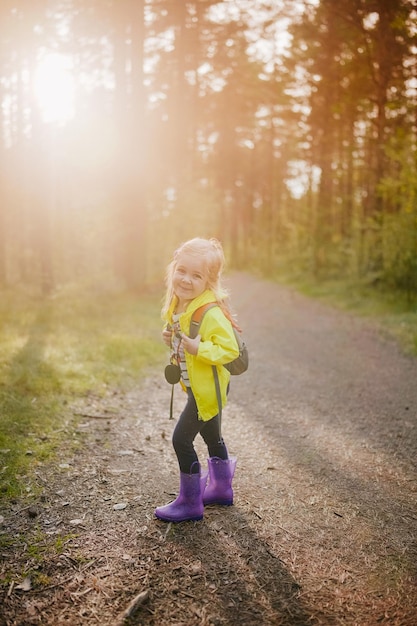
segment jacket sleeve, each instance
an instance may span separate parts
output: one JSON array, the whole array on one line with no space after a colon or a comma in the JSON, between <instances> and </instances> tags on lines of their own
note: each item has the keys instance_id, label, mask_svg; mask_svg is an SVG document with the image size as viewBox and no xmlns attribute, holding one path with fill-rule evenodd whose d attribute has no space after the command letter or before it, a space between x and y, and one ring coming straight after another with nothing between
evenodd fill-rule
<instances>
[{"instance_id":1,"label":"jacket sleeve","mask_svg":"<svg viewBox=\"0 0 417 626\"><path fill-rule=\"evenodd\" d=\"M206 312L200 327L200 331L201 339L196 357L199 360L211 365L222 365L230 362L239 356L239 350L231 322L226 318L221 309L216 307Z\"/></svg>"}]
</instances>

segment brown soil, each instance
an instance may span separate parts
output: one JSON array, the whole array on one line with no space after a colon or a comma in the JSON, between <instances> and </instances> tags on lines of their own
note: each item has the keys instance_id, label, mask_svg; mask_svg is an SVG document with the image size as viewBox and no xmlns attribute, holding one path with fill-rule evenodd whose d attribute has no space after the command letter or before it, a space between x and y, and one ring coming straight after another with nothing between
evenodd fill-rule
<instances>
[{"instance_id":1,"label":"brown soil","mask_svg":"<svg viewBox=\"0 0 417 626\"><path fill-rule=\"evenodd\" d=\"M115 626L121 623L176 626L265 625L415 625L417 612L416 551L417 518L416 427L417 405L417 360L403 356L393 343L383 338L365 321L333 310L276 285L243 274L232 276L230 287L251 353L250 371L232 381L230 401L223 415L223 432L231 454L238 456L234 507L207 507L203 521L168 525L154 519L153 508L172 499L178 487L178 471L170 439L174 422L168 420L170 391L160 371L153 373L131 393L110 390L104 398L90 397L70 408L79 421L74 438L53 466L37 465L36 477L43 496L12 503L2 514L1 536L8 539L1 552L0 625L86 625ZM131 617L123 623L122 614L141 592ZM176 390L175 415L181 410L184 394ZM196 445L202 462L206 455L201 439Z\"/></svg>"}]
</instances>

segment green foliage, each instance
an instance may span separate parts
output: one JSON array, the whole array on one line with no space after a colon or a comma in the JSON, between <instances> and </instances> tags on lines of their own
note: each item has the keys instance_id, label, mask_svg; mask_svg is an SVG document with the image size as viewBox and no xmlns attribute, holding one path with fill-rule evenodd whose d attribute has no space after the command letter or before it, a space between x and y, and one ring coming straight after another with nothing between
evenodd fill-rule
<instances>
[{"instance_id":1,"label":"green foliage","mask_svg":"<svg viewBox=\"0 0 417 626\"><path fill-rule=\"evenodd\" d=\"M397 215L387 215L384 220L383 237L382 245L383 253L383 272L382 276L384 281L388 286L405 293L410 301L417 297L417 212L406 212L404 211Z\"/></svg>"},{"instance_id":2,"label":"green foliage","mask_svg":"<svg viewBox=\"0 0 417 626\"><path fill-rule=\"evenodd\" d=\"M153 296L135 296L131 294L102 295L66 292L46 301L40 301L21 294L3 293L0 306L0 341L2 347L0 357L0 489L3 494L16 495L23 489L22 478L53 453L58 443L66 437L70 446L72 437L68 400L91 391L102 394L108 385L129 386L136 382L145 368L154 366L163 359L164 348L160 338L160 300ZM33 489L26 480L26 491Z\"/></svg>"},{"instance_id":3,"label":"green foliage","mask_svg":"<svg viewBox=\"0 0 417 626\"><path fill-rule=\"evenodd\" d=\"M410 137L400 131L387 146L386 151L395 167L391 175L386 175L379 185L379 190L389 211L383 216L382 241L381 245L383 257L383 278L387 285L405 293L410 301L417 297L417 183L415 153Z\"/></svg>"}]
</instances>

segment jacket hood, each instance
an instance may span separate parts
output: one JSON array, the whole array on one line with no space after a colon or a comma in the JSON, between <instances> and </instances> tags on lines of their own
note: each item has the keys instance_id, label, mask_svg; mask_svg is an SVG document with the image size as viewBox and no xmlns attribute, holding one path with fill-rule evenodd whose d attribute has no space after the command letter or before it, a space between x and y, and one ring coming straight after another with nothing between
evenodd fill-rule
<instances>
[{"instance_id":1,"label":"jacket hood","mask_svg":"<svg viewBox=\"0 0 417 626\"><path fill-rule=\"evenodd\" d=\"M188 326L191 321L192 314L200 307L208 303L217 302L215 295L213 291L208 289L201 294L196 298L191 301L187 308L185 312L181 314L181 318L185 321L183 322ZM178 302L178 299L176 295L174 295L168 310L165 318L167 322L172 323L172 317Z\"/></svg>"}]
</instances>

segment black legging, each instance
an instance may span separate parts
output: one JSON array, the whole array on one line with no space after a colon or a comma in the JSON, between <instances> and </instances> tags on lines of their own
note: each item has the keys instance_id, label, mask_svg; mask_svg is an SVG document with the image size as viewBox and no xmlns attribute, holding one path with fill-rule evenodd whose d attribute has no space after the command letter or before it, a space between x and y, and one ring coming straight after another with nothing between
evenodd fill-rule
<instances>
[{"instance_id":1,"label":"black legging","mask_svg":"<svg viewBox=\"0 0 417 626\"><path fill-rule=\"evenodd\" d=\"M212 457L216 456L224 460L228 458L228 454L226 446L221 436L220 431L219 417L217 415L208 421L203 421L198 419L198 412L196 402L191 389L187 389L188 399L187 403L181 414L174 430L172 440L173 446L177 456L181 472L186 473L198 473L199 469L198 458L193 443L197 434L200 433L208 448L209 456Z\"/></svg>"}]
</instances>

